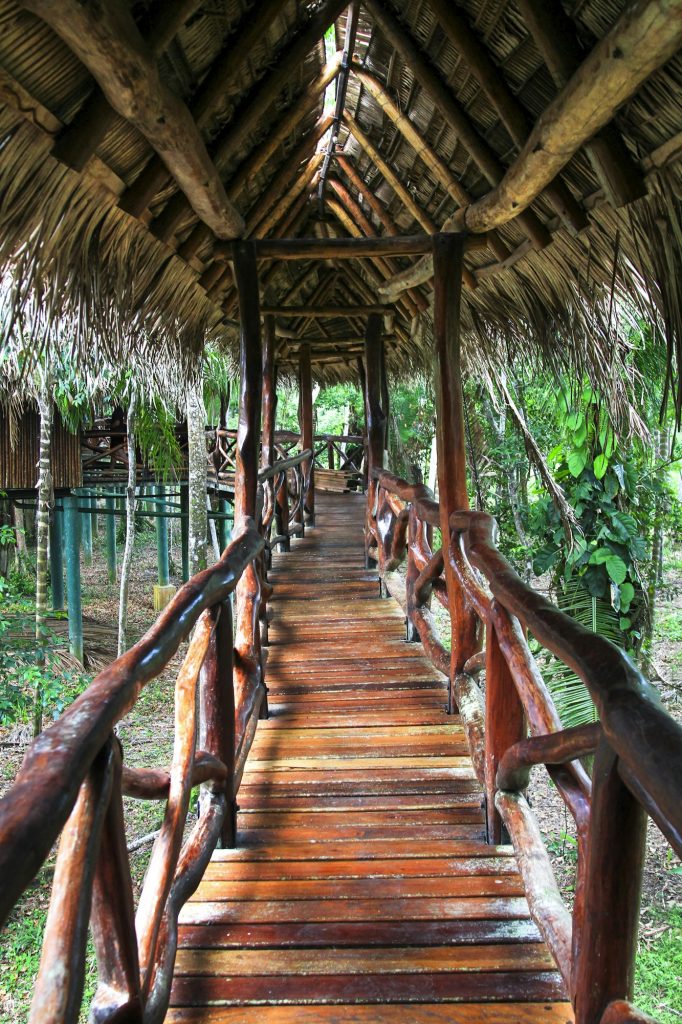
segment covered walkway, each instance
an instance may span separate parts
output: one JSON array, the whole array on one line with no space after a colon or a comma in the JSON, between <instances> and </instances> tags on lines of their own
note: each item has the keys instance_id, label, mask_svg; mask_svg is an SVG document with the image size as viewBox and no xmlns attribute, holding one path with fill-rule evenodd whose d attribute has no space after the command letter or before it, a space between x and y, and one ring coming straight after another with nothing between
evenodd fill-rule
<instances>
[{"instance_id":1,"label":"covered walkway","mask_svg":"<svg viewBox=\"0 0 682 1024\"><path fill-rule=\"evenodd\" d=\"M552 960L531 918L511 846L487 845L482 800L459 717L446 715L447 682L425 657L421 644L405 644L404 615L396 600L381 598L377 573L363 568L364 496L316 494L316 527L294 543L290 554L274 556L270 579L274 584L267 670L271 718L259 724L239 793L238 849L216 850L197 892L183 910L169 1022L336 1021L436 1021L563 1024L573 1018Z\"/></svg>"}]
</instances>

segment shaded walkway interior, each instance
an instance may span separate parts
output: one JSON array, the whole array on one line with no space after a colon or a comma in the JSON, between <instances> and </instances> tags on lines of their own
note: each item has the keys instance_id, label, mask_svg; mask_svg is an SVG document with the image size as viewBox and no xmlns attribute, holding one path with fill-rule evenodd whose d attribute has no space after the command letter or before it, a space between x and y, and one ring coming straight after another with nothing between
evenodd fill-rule
<instances>
[{"instance_id":1,"label":"shaded walkway interior","mask_svg":"<svg viewBox=\"0 0 682 1024\"><path fill-rule=\"evenodd\" d=\"M481 794L457 716L446 716L446 681L425 658L420 644L406 644L403 612L396 601L380 597L377 574L363 567L364 496L317 493L317 525L285 555L274 555L270 578L275 585L267 669L271 718L260 723L239 794L239 849L216 851L198 891L183 912L169 1021L297 1021L436 1021L562 1024L573 1019L554 965L531 918L511 847L486 844Z\"/></svg>"}]
</instances>

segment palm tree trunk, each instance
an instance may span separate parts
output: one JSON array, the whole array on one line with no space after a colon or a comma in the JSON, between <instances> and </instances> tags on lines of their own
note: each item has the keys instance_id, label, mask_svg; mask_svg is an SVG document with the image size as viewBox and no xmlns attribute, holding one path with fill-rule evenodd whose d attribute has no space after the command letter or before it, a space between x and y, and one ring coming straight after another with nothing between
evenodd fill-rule
<instances>
[{"instance_id":1,"label":"palm tree trunk","mask_svg":"<svg viewBox=\"0 0 682 1024\"><path fill-rule=\"evenodd\" d=\"M124 552L121 567L118 634L118 653L119 657L127 648L127 640L126 635L130 573L132 562L135 530L136 488L136 449L135 438L137 395L133 387L130 399L127 420L127 434L128 476L126 494L126 536Z\"/></svg>"},{"instance_id":2,"label":"palm tree trunk","mask_svg":"<svg viewBox=\"0 0 682 1024\"><path fill-rule=\"evenodd\" d=\"M189 570L192 575L207 567L207 529L206 496L207 461L205 433L205 413L202 378L200 373L187 387L186 400L188 439L189 546Z\"/></svg>"},{"instance_id":3,"label":"palm tree trunk","mask_svg":"<svg viewBox=\"0 0 682 1024\"><path fill-rule=\"evenodd\" d=\"M46 370L40 389L38 401L40 424L38 493L36 521L36 588L35 611L36 658L38 670L36 678L34 698L33 736L37 736L42 730L43 700L42 680L46 661L46 646L45 625L47 614L48 548L50 512L53 501L53 482L51 466L51 449L53 410L51 375Z\"/></svg>"}]
</instances>

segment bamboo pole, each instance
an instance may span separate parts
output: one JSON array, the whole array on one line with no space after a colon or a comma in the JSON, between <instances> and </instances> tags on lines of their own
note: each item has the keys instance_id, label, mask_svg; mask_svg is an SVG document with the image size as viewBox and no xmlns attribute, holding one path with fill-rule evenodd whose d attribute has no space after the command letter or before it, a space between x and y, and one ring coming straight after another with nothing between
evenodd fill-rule
<instances>
[{"instance_id":1,"label":"bamboo pole","mask_svg":"<svg viewBox=\"0 0 682 1024\"><path fill-rule=\"evenodd\" d=\"M47 22L91 72L109 101L119 114L140 131L168 168L198 216L221 238L229 239L238 236L243 230L243 219L229 199L196 125L186 106L161 79L153 57L148 51L127 7L119 0L111 0L96 9L73 0L23 0L24 6Z\"/></svg>"},{"instance_id":2,"label":"bamboo pole","mask_svg":"<svg viewBox=\"0 0 682 1024\"><path fill-rule=\"evenodd\" d=\"M121 567L119 601L117 653L119 657L127 650L127 618L130 572L132 564L135 529L136 491L136 441L135 437L137 410L137 393L134 385L131 392L127 416L127 445L128 473L125 502L126 522L126 532L124 553ZM80 600L80 584L79 586L79 602Z\"/></svg>"},{"instance_id":3,"label":"bamboo pole","mask_svg":"<svg viewBox=\"0 0 682 1024\"><path fill-rule=\"evenodd\" d=\"M64 611L64 576L63 553L63 512L53 505L50 526L50 577L52 600L52 607L54 611Z\"/></svg>"},{"instance_id":4,"label":"bamboo pole","mask_svg":"<svg viewBox=\"0 0 682 1024\"><path fill-rule=\"evenodd\" d=\"M105 521L106 551L107 555L107 570L110 583L115 584L117 577L116 527L115 508L115 498L108 495L105 499L106 510Z\"/></svg>"},{"instance_id":5,"label":"bamboo pole","mask_svg":"<svg viewBox=\"0 0 682 1024\"><path fill-rule=\"evenodd\" d=\"M344 113L344 122L356 140L374 163L403 205L428 234L435 234L438 230L436 224L424 210L418 204L390 166L384 159L380 152L357 123L347 109Z\"/></svg>"}]
</instances>

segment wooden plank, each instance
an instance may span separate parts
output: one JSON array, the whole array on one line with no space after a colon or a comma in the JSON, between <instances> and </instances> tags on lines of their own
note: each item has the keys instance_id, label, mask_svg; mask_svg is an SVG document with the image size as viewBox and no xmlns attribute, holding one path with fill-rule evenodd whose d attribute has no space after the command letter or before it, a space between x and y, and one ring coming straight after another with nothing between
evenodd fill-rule
<instances>
[{"instance_id":1,"label":"wooden plank","mask_svg":"<svg viewBox=\"0 0 682 1024\"><path fill-rule=\"evenodd\" d=\"M171 998L176 1005L195 1005L205 1003L220 1005L264 1004L269 1002L299 1004L352 1003L420 1002L429 1001L452 1002L486 999L493 1001L517 1001L521 999L539 1001L561 999L564 995L561 979L555 971L540 972L468 972L443 974L422 972L416 977L412 974L364 975L363 985L358 985L356 976L344 974L334 976L314 975L287 977L221 978L197 976L175 978Z\"/></svg>"},{"instance_id":2,"label":"wooden plank","mask_svg":"<svg viewBox=\"0 0 682 1024\"><path fill-rule=\"evenodd\" d=\"M223 862L214 860L208 865L204 879L209 880L224 879L231 882L297 879L319 879L372 878L401 879L415 877L453 878L462 876L513 875L519 873L515 860L512 856L489 857L452 857L443 858L366 860L351 859L324 861L319 860L258 862Z\"/></svg>"},{"instance_id":3,"label":"wooden plank","mask_svg":"<svg viewBox=\"0 0 682 1024\"><path fill-rule=\"evenodd\" d=\"M543 943L510 945L500 950L494 947L476 945L457 947L452 946L394 949L298 950L271 951L266 959L258 950L180 950L176 963L176 976L193 974L243 976L358 974L505 971L533 971L554 970L554 965Z\"/></svg>"},{"instance_id":4,"label":"wooden plank","mask_svg":"<svg viewBox=\"0 0 682 1024\"><path fill-rule=\"evenodd\" d=\"M337 878L294 881L290 879L270 881L253 880L234 882L224 878L204 879L197 891L191 898L193 902L208 902L266 900L271 901L300 900L410 899L419 897L498 896L523 896L523 885L519 876L512 875L501 877L493 875L481 877L471 875L466 877L432 878L417 877L408 879L397 877L386 879L369 878L341 880Z\"/></svg>"},{"instance_id":5,"label":"wooden plank","mask_svg":"<svg viewBox=\"0 0 682 1024\"><path fill-rule=\"evenodd\" d=\"M226 1008L222 1007L211 1008L210 1024L453 1024L453 1010L449 1005L426 1003L421 1005L393 1003L389 1006L340 1004L323 1008L319 1006L267 1006ZM570 1003L558 1002L551 1005L523 1002L492 1004L459 1002L457 1006L457 1024L570 1024L574 1020ZM167 1024L206 1024L205 1010L201 1008L170 1008L166 1018Z\"/></svg>"}]
</instances>

